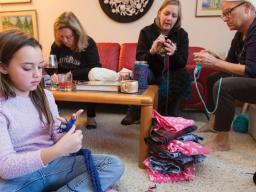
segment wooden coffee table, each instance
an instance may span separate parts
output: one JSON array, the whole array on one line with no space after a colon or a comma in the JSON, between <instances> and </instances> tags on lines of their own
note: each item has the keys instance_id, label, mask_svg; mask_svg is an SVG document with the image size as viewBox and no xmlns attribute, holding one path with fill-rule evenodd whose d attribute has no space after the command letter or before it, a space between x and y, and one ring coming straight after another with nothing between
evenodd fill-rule
<instances>
[{"instance_id":1,"label":"wooden coffee table","mask_svg":"<svg viewBox=\"0 0 256 192\"><path fill-rule=\"evenodd\" d=\"M125 94L117 92L108 92L86 91L74 91L68 92L56 91L52 91L54 96L57 101L81 102L94 103L114 104L127 105L132 105L141 106L140 132L139 145L139 167L144 168L143 162L148 154L148 147L144 142L144 138L149 134L149 130L151 126L152 120L152 114L153 108L157 108L158 92L158 86L154 85L150 85L147 90L141 91L137 94Z\"/></svg>"}]
</instances>

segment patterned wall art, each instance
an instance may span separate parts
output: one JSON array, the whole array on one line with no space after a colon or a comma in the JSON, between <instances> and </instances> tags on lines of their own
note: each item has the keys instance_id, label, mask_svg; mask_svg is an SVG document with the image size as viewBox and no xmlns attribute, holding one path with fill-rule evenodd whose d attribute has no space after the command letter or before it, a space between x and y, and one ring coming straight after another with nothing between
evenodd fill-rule
<instances>
[{"instance_id":1,"label":"patterned wall art","mask_svg":"<svg viewBox=\"0 0 256 192\"><path fill-rule=\"evenodd\" d=\"M112 19L118 22L126 23L135 21L142 17L150 8L154 1L155 0L99 0L100 5L105 14L111 18Z\"/></svg>"}]
</instances>

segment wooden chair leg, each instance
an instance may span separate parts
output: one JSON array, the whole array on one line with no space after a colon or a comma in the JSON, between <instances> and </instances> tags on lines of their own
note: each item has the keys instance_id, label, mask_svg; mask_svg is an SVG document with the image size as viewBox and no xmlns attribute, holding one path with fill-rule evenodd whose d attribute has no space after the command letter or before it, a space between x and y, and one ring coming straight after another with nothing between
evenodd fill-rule
<instances>
[{"instance_id":1,"label":"wooden chair leg","mask_svg":"<svg viewBox=\"0 0 256 192\"><path fill-rule=\"evenodd\" d=\"M249 104L248 103L244 103L242 107L241 114L247 113L245 112L247 111Z\"/></svg>"}]
</instances>

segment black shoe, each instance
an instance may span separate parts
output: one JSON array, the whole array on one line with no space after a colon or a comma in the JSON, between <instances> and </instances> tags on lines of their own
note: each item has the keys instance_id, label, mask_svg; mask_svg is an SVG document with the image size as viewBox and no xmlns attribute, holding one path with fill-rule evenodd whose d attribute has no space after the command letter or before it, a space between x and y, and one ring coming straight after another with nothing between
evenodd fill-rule
<instances>
[{"instance_id":1,"label":"black shoe","mask_svg":"<svg viewBox=\"0 0 256 192\"><path fill-rule=\"evenodd\" d=\"M255 171L253 178L254 183L256 184L256 173Z\"/></svg>"},{"instance_id":2,"label":"black shoe","mask_svg":"<svg viewBox=\"0 0 256 192\"><path fill-rule=\"evenodd\" d=\"M122 119L121 124L124 125L139 124L140 122L140 117L139 112L135 112L132 110L128 110L126 116Z\"/></svg>"},{"instance_id":3,"label":"black shoe","mask_svg":"<svg viewBox=\"0 0 256 192\"><path fill-rule=\"evenodd\" d=\"M91 117L88 117L87 120L87 124L86 128L89 129L96 129L97 128L97 124L95 118Z\"/></svg>"}]
</instances>

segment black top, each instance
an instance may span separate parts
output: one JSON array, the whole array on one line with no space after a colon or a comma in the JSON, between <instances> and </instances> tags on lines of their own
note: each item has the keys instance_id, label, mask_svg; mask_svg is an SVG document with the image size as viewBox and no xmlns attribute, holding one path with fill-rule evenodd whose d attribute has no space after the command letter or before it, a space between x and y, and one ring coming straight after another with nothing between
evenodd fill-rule
<instances>
[{"instance_id":1,"label":"black top","mask_svg":"<svg viewBox=\"0 0 256 192\"><path fill-rule=\"evenodd\" d=\"M243 34L241 32L237 32L234 37L231 43L231 46L229 50L228 54L226 58L226 61L233 63L236 63L245 64L245 54L244 47Z\"/></svg>"},{"instance_id":2,"label":"black top","mask_svg":"<svg viewBox=\"0 0 256 192\"><path fill-rule=\"evenodd\" d=\"M255 19L249 28L247 33L247 37L245 41L245 54L246 52L245 61L246 66L245 69L245 76L247 77L251 77L256 78L256 19Z\"/></svg>"},{"instance_id":3,"label":"black top","mask_svg":"<svg viewBox=\"0 0 256 192\"><path fill-rule=\"evenodd\" d=\"M245 65L245 72L244 77L249 77L256 78L256 20L254 20L247 32L247 38L243 41L242 37L243 37L242 33L241 32L237 32L234 37L232 41L230 49L227 56L226 61L234 63L239 63Z\"/></svg>"},{"instance_id":4,"label":"black top","mask_svg":"<svg viewBox=\"0 0 256 192\"><path fill-rule=\"evenodd\" d=\"M101 67L99 56L96 44L94 40L90 37L89 36L88 42L88 46L85 50L78 52L79 51L74 51L67 47L63 45L59 46L55 43L52 44L50 53L56 55L58 62L58 73L66 73L70 71L72 72L73 78L75 80L88 80L88 74L90 70L91 69L95 67Z\"/></svg>"},{"instance_id":5,"label":"black top","mask_svg":"<svg viewBox=\"0 0 256 192\"><path fill-rule=\"evenodd\" d=\"M136 52L136 60L141 61L146 61L149 63L149 67L152 71L156 77L157 77L161 76L164 64L164 57L158 54L153 55L149 52L154 40L160 35L160 30L157 25L154 23L150 25L143 28L140 32L137 49ZM170 56L169 60L170 66L169 64L169 69L174 71L185 67L187 62L188 54L188 49L189 41L187 32L182 28L176 29L178 28L174 28L169 32L168 37L171 41L177 45L177 49L174 55Z\"/></svg>"}]
</instances>

